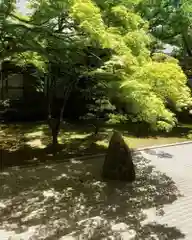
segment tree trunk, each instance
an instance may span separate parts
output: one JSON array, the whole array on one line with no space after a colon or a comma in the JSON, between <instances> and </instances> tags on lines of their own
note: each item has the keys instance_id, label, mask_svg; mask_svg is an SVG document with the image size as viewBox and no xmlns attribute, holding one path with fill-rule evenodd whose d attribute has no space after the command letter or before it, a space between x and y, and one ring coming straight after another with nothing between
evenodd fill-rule
<instances>
[{"instance_id":1,"label":"tree trunk","mask_svg":"<svg viewBox=\"0 0 192 240\"><path fill-rule=\"evenodd\" d=\"M48 124L51 131L52 137L53 154L54 153L56 153L58 144L58 137L63 117L64 110L69 97L73 88L77 82L77 81L76 77L75 80L73 81L72 82L70 76L68 80L63 83L64 85L63 92L63 96L60 96L57 91L58 91L57 80L58 72L55 73L51 68L51 64L49 64L49 73L51 77L47 79L47 93L48 113Z\"/></svg>"},{"instance_id":2,"label":"tree trunk","mask_svg":"<svg viewBox=\"0 0 192 240\"><path fill-rule=\"evenodd\" d=\"M48 120L48 124L51 130L52 138L52 144L54 153L55 153L58 145L58 137L63 117L64 110L70 94L71 92L72 87L70 86L65 92L63 99L52 98L52 102L50 103L49 104L49 111Z\"/></svg>"},{"instance_id":3,"label":"tree trunk","mask_svg":"<svg viewBox=\"0 0 192 240\"><path fill-rule=\"evenodd\" d=\"M95 129L94 134L96 137L98 134L100 129L100 125L99 120L97 120L94 125Z\"/></svg>"},{"instance_id":4,"label":"tree trunk","mask_svg":"<svg viewBox=\"0 0 192 240\"><path fill-rule=\"evenodd\" d=\"M60 118L50 118L49 121L49 126L51 130L52 136L52 143L54 150L58 144L58 137L60 126L60 122L61 124Z\"/></svg>"},{"instance_id":5,"label":"tree trunk","mask_svg":"<svg viewBox=\"0 0 192 240\"><path fill-rule=\"evenodd\" d=\"M187 33L187 29L185 33L184 31L182 34L184 43L184 46L189 57L190 56L191 58L192 54L192 50L191 49L189 37Z\"/></svg>"},{"instance_id":6,"label":"tree trunk","mask_svg":"<svg viewBox=\"0 0 192 240\"><path fill-rule=\"evenodd\" d=\"M94 134L97 135L99 131L99 126L97 125L95 126L95 130Z\"/></svg>"},{"instance_id":7,"label":"tree trunk","mask_svg":"<svg viewBox=\"0 0 192 240\"><path fill-rule=\"evenodd\" d=\"M57 148L56 147L58 144L58 132L54 129L52 129L52 142L53 148Z\"/></svg>"},{"instance_id":8,"label":"tree trunk","mask_svg":"<svg viewBox=\"0 0 192 240\"><path fill-rule=\"evenodd\" d=\"M63 118L63 110L65 107L65 103L67 99L64 100L62 99L53 98L51 103L49 107L48 124L51 131L52 139L52 145L54 152L57 148L58 144L58 137L62 120Z\"/></svg>"}]
</instances>

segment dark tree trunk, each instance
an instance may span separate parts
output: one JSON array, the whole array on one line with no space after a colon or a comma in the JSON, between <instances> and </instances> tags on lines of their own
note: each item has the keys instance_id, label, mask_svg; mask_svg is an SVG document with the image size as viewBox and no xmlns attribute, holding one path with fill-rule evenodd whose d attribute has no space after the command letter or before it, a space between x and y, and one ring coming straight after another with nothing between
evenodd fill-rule
<instances>
[{"instance_id":1,"label":"dark tree trunk","mask_svg":"<svg viewBox=\"0 0 192 240\"><path fill-rule=\"evenodd\" d=\"M99 127L96 123L95 130L94 134L97 135L99 131Z\"/></svg>"},{"instance_id":2,"label":"dark tree trunk","mask_svg":"<svg viewBox=\"0 0 192 240\"><path fill-rule=\"evenodd\" d=\"M192 54L192 50L190 44L189 35L188 37L187 31L185 32L183 32L182 37L183 35L184 46L189 57L190 56L191 58Z\"/></svg>"},{"instance_id":3,"label":"dark tree trunk","mask_svg":"<svg viewBox=\"0 0 192 240\"><path fill-rule=\"evenodd\" d=\"M47 93L48 113L48 124L50 128L52 137L52 144L54 152L57 148L58 144L58 136L60 131L61 125L63 118L64 110L69 97L73 88L77 83L78 82L76 78L74 76L74 80L72 80L71 75L73 76L75 69L70 69L70 70L66 72L66 78L64 82L63 83L63 96L61 96L61 93L59 88L58 90L57 82L57 78L59 75L59 71L56 66L56 69L54 69L54 64L52 69L51 64L52 64L50 61L49 70L50 78L47 79ZM74 71L71 74L70 76L70 71ZM57 61L53 63L57 65Z\"/></svg>"},{"instance_id":4,"label":"dark tree trunk","mask_svg":"<svg viewBox=\"0 0 192 240\"><path fill-rule=\"evenodd\" d=\"M94 125L95 128L94 135L98 135L99 131L100 131L101 125L99 118L98 121L97 119Z\"/></svg>"},{"instance_id":5,"label":"dark tree trunk","mask_svg":"<svg viewBox=\"0 0 192 240\"><path fill-rule=\"evenodd\" d=\"M58 145L58 137L62 120L63 116L63 113L64 103L63 99L58 99L54 98L56 99L52 99L52 103L50 105L49 109L48 124L51 131L52 139L52 146L54 151L55 151Z\"/></svg>"},{"instance_id":6,"label":"dark tree trunk","mask_svg":"<svg viewBox=\"0 0 192 240\"><path fill-rule=\"evenodd\" d=\"M0 99L2 100L6 99L4 97L4 80L3 71L4 70L0 69L0 79L2 88L1 89L1 95Z\"/></svg>"},{"instance_id":7,"label":"dark tree trunk","mask_svg":"<svg viewBox=\"0 0 192 240\"><path fill-rule=\"evenodd\" d=\"M49 126L51 130L52 138L52 142L53 148L57 148L56 147L58 144L58 136L60 128L60 124L61 124L60 118L50 118L49 121Z\"/></svg>"},{"instance_id":8,"label":"dark tree trunk","mask_svg":"<svg viewBox=\"0 0 192 240\"><path fill-rule=\"evenodd\" d=\"M54 128L52 128L52 143L55 148L58 144L58 135L59 131L58 131Z\"/></svg>"},{"instance_id":9,"label":"dark tree trunk","mask_svg":"<svg viewBox=\"0 0 192 240\"><path fill-rule=\"evenodd\" d=\"M68 99L72 89L72 84L64 91L64 95L62 99L60 98L53 97L51 102L49 102L48 119L48 124L51 130L52 138L52 143L54 154L56 150L58 145L58 137L60 130L61 124L63 117L64 110Z\"/></svg>"}]
</instances>

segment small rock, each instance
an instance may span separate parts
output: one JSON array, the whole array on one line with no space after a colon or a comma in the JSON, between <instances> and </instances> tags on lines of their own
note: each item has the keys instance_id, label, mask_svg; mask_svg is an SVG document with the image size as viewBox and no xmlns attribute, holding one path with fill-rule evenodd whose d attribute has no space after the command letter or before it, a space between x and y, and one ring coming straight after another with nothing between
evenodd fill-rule
<instances>
[{"instance_id":1,"label":"small rock","mask_svg":"<svg viewBox=\"0 0 192 240\"><path fill-rule=\"evenodd\" d=\"M105 160L103 167L103 170L102 175L104 179L117 180L132 182L135 180L135 172L134 165L132 159L132 152L131 150L125 142L122 136L119 132L115 131L113 134L111 139L109 145Z\"/></svg>"}]
</instances>

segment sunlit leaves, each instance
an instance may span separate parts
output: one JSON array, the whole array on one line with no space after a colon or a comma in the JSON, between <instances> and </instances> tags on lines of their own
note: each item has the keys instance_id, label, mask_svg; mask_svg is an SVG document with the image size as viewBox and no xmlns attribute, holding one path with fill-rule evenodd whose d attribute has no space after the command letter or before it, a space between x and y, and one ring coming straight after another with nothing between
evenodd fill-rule
<instances>
[{"instance_id":1,"label":"sunlit leaves","mask_svg":"<svg viewBox=\"0 0 192 240\"><path fill-rule=\"evenodd\" d=\"M114 90L114 94L118 91L127 104L131 103L133 113L136 114L138 119L148 122L154 128L158 128L166 130L170 130L174 125L176 121L173 113L167 109L167 105L170 104L179 110L183 108L191 105L191 97L189 89L186 86L186 78L181 69L177 64L175 59L168 57L163 60L163 56L154 55L151 59L148 47L151 43L151 39L147 32L147 23L138 15L132 11L130 11L123 5L117 5L113 2L112 6L108 10L108 27L103 20L103 16L101 10L91 1L87 0L82 2L78 1L74 1L74 5L72 8L72 17L78 19L80 27L102 47L108 47L114 50L115 54L110 60L104 63L103 68L94 72L101 78L108 78L110 82L109 87ZM160 9L162 5L160 1L158 2Z\"/></svg>"},{"instance_id":2,"label":"sunlit leaves","mask_svg":"<svg viewBox=\"0 0 192 240\"><path fill-rule=\"evenodd\" d=\"M12 17L12 21L6 21L3 32L12 37L17 45L13 48L14 58L21 64L32 61L39 69L44 69L47 61L62 64L58 68L73 75L74 79L83 74L96 78L98 85L103 82L107 91L104 92L111 98L118 96L127 106L131 106L129 113L135 114L136 118L149 123L154 129L158 128L168 130L173 127L176 121L174 114L167 107L170 105L176 109L180 110L191 105L191 97L190 92L186 85L186 78L175 59L161 54L154 54L151 58L150 53L150 47L153 40L157 37L164 41L166 37L170 38L173 34L171 41L177 42L177 45L182 45L181 34L184 36L183 29L183 25L188 35L191 26L190 17L191 5L190 1L184 1L178 6L171 5L167 0L157 0L153 2L144 0L140 1L126 0L117 1L111 0L103 0L102 2L98 0L43 0L39 1L31 1L30 7L33 11L30 16L24 17L17 15ZM95 67L89 67L85 60L86 56L84 52L88 45L97 49L109 49L112 53L109 60L100 59L102 63ZM149 32L155 34L153 39ZM186 37L189 42L190 38L187 34Z\"/></svg>"},{"instance_id":3,"label":"sunlit leaves","mask_svg":"<svg viewBox=\"0 0 192 240\"><path fill-rule=\"evenodd\" d=\"M118 5L118 6L113 7L111 10L111 12L114 16L115 17L114 22L119 23L119 27L123 26L127 31L134 31L140 29L144 24L144 22L142 18L138 15L133 12L129 11L128 10L125 6Z\"/></svg>"},{"instance_id":4,"label":"sunlit leaves","mask_svg":"<svg viewBox=\"0 0 192 240\"><path fill-rule=\"evenodd\" d=\"M37 68L38 69L44 72L46 71L46 58L42 56L35 52L29 51L27 51L25 52L13 55L12 60L15 64L20 66L25 67L25 65L31 64Z\"/></svg>"}]
</instances>

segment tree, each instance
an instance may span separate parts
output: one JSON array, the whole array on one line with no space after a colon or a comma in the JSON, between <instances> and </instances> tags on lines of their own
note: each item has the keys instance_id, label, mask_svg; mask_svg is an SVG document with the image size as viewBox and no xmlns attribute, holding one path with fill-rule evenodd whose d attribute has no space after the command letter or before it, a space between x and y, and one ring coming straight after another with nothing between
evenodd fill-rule
<instances>
[{"instance_id":1,"label":"tree","mask_svg":"<svg viewBox=\"0 0 192 240\"><path fill-rule=\"evenodd\" d=\"M167 43L179 47L179 54L182 56L192 56L192 44L191 46L192 36L191 32L192 26L192 14L191 16L192 8L192 2L189 0L176 0L172 1L166 0L155 0L153 1L143 0L137 5L137 10L141 15L145 19L149 21L149 29L150 31L158 42Z\"/></svg>"},{"instance_id":2,"label":"tree","mask_svg":"<svg viewBox=\"0 0 192 240\"><path fill-rule=\"evenodd\" d=\"M108 60L103 66L94 73L98 75L100 79L108 79L109 87L109 94L114 94L118 93L120 97L126 100L127 104L133 108L128 110L133 112L138 120L142 120L150 123L153 128L158 129L170 130L175 125L176 121L174 114L166 107L170 103L176 108L180 110L191 105L191 98L190 91L186 86L186 78L181 69L175 61L165 61L160 63L154 60L150 56L150 52L148 47L151 41L150 35L148 33L148 23L135 13L133 9L129 11L124 5L115 5L108 9L108 13L111 17L107 19L107 25L105 24L106 20L106 16L103 17L101 10L93 1L76 1L72 8L72 15L79 23L80 28L84 30L93 41L98 42L101 46L111 48L115 52L109 62Z\"/></svg>"},{"instance_id":3,"label":"tree","mask_svg":"<svg viewBox=\"0 0 192 240\"><path fill-rule=\"evenodd\" d=\"M13 52L18 56L18 50L27 56L29 50L39 57L38 63L43 63L47 77L48 94L47 98L48 108L48 122L52 131L53 145L57 145L57 138L66 103L70 95L72 90L82 78L82 76L91 76L95 81L95 86L100 84L106 87L104 93L110 103L115 98L124 102L127 114L132 114L134 120L147 122L155 129L169 130L175 125L176 121L175 115L169 110L168 106L170 105L179 110L189 107L192 101L190 91L186 86L186 78L184 74L176 61L172 58L161 60L156 56L151 57L150 47L152 40L149 29L150 23L141 17L137 12L137 5L132 0L116 2L117 1L81 0L70 1L56 0L54 1L48 0L44 1L31 1L30 6L33 11L31 15L26 17L22 17L17 14L11 12L8 14L18 21L13 25L18 29L25 30L30 34L25 38L26 32L22 31L12 31L13 22L6 22L6 27L2 33L8 33L15 38L16 47ZM107 58L102 59L98 56L98 52L93 53L92 48L97 49L109 49L110 53ZM93 66L89 65L86 61L88 55L93 55L95 59L99 59L98 63ZM2 53L10 56L10 52L5 48Z\"/></svg>"},{"instance_id":4,"label":"tree","mask_svg":"<svg viewBox=\"0 0 192 240\"><path fill-rule=\"evenodd\" d=\"M73 23L68 23L68 16L67 12L61 14L65 4L60 8L56 9L53 3L50 9L49 2L33 2L31 5L33 12L31 16L20 16L16 11L14 7L10 8L8 8L10 2L14 6L14 1L5 0L0 10L2 14L3 18L1 31L4 39L2 37L1 59L4 60L7 58L15 62L19 65L23 66L31 62L38 68L41 68L48 77L47 86L48 123L51 129L53 142L54 147L57 143L57 138L64 109L72 89L77 83L82 71L85 69L81 63L83 51L79 51L82 46L82 41L78 36L78 34L74 34ZM7 39L14 40L14 46L9 47L5 46ZM49 14L44 14L44 9ZM10 42L7 43L10 46Z\"/></svg>"}]
</instances>

